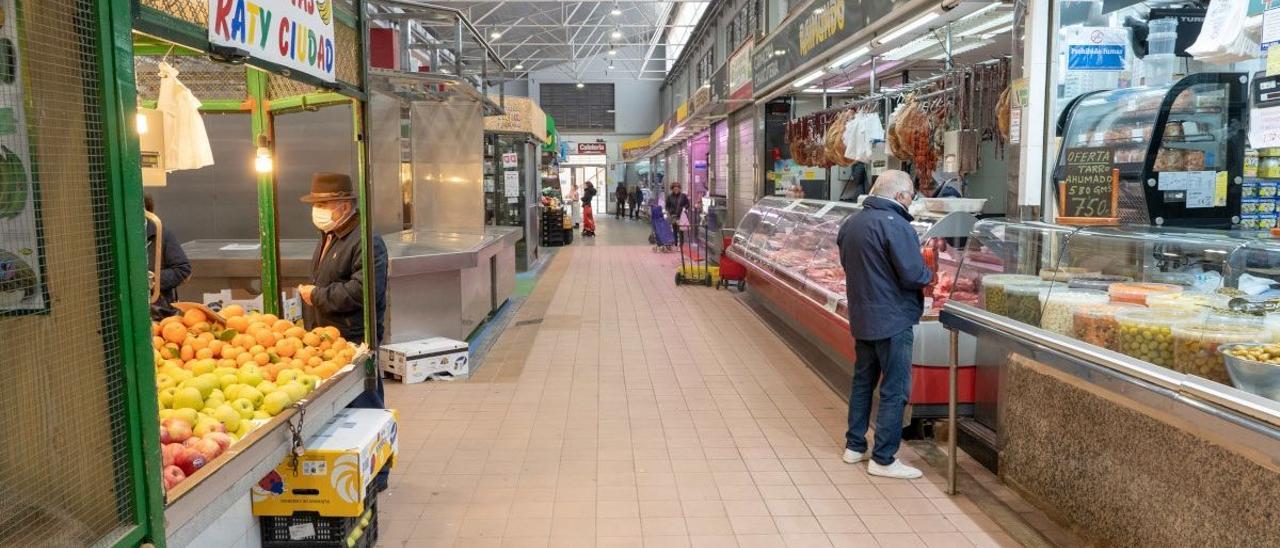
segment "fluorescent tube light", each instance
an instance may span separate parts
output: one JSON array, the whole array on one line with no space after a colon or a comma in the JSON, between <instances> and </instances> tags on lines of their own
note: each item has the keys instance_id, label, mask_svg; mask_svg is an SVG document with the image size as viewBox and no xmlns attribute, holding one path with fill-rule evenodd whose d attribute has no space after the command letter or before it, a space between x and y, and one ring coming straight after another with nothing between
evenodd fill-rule
<instances>
[{"instance_id":1,"label":"fluorescent tube light","mask_svg":"<svg viewBox=\"0 0 1280 548\"><path fill-rule=\"evenodd\" d=\"M824 90L824 89L817 87L813 87L802 90L802 93L810 93L814 94L827 93L844 93L850 91L849 87L828 88Z\"/></svg>"},{"instance_id":2,"label":"fluorescent tube light","mask_svg":"<svg viewBox=\"0 0 1280 548\"><path fill-rule=\"evenodd\" d=\"M922 26L939 17L939 13L931 11L921 16L914 20L895 29L884 36L875 41L880 44L885 44L894 40Z\"/></svg>"},{"instance_id":3,"label":"fluorescent tube light","mask_svg":"<svg viewBox=\"0 0 1280 548\"><path fill-rule=\"evenodd\" d=\"M987 40L1000 34L1011 31L1013 29L1013 25L1009 25L1004 27L997 29L982 35L979 39Z\"/></svg>"},{"instance_id":4,"label":"fluorescent tube light","mask_svg":"<svg viewBox=\"0 0 1280 548\"><path fill-rule=\"evenodd\" d=\"M835 69L839 68L869 53L871 48L868 46L863 46L838 59L828 66L828 68Z\"/></svg>"},{"instance_id":5,"label":"fluorescent tube light","mask_svg":"<svg viewBox=\"0 0 1280 548\"><path fill-rule=\"evenodd\" d=\"M883 55L884 60L897 61L904 60L920 52L940 44L937 40L929 38L923 38L909 43L889 51Z\"/></svg>"},{"instance_id":6,"label":"fluorescent tube light","mask_svg":"<svg viewBox=\"0 0 1280 548\"><path fill-rule=\"evenodd\" d=\"M796 88L801 88L825 75L825 71L820 69L793 82L792 86Z\"/></svg>"},{"instance_id":7,"label":"fluorescent tube light","mask_svg":"<svg viewBox=\"0 0 1280 548\"><path fill-rule=\"evenodd\" d=\"M1000 6L1003 4L1002 2L997 0L961 18L959 21L964 21L976 17Z\"/></svg>"},{"instance_id":8,"label":"fluorescent tube light","mask_svg":"<svg viewBox=\"0 0 1280 548\"><path fill-rule=\"evenodd\" d=\"M972 27L957 34L958 37L964 37L984 33L992 29L1011 24L1013 21L1013 13L1008 13Z\"/></svg>"},{"instance_id":9,"label":"fluorescent tube light","mask_svg":"<svg viewBox=\"0 0 1280 548\"><path fill-rule=\"evenodd\" d=\"M985 45L985 42L972 41L972 42L957 46L953 44L952 51L952 55L953 57L960 54L977 49ZM947 55L944 49L944 51L934 56L930 57L931 60L942 60L946 58Z\"/></svg>"}]
</instances>

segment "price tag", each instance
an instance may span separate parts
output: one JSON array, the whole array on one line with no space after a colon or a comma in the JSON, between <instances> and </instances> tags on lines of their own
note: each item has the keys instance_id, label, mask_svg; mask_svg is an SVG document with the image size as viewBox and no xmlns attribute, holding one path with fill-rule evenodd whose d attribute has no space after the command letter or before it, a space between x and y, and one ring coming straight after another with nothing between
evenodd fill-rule
<instances>
[{"instance_id":1,"label":"price tag","mask_svg":"<svg viewBox=\"0 0 1280 548\"><path fill-rule=\"evenodd\" d=\"M1012 144L1019 144L1021 140L1021 132L1022 110L1021 108L1012 108L1010 111L1010 131L1009 142ZM1083 140L1083 135L1080 136Z\"/></svg>"},{"instance_id":2,"label":"price tag","mask_svg":"<svg viewBox=\"0 0 1280 548\"><path fill-rule=\"evenodd\" d=\"M1117 176L1113 163L1113 151L1106 147L1084 147L1066 150L1065 176L1061 184L1061 213L1064 217L1080 219L1102 219L1115 217L1114 204L1118 187Z\"/></svg>"},{"instance_id":3,"label":"price tag","mask_svg":"<svg viewBox=\"0 0 1280 548\"><path fill-rule=\"evenodd\" d=\"M301 524L293 525L288 528L288 533L291 540L303 540L311 538L315 536L315 525L312 523L305 523Z\"/></svg>"}]
</instances>

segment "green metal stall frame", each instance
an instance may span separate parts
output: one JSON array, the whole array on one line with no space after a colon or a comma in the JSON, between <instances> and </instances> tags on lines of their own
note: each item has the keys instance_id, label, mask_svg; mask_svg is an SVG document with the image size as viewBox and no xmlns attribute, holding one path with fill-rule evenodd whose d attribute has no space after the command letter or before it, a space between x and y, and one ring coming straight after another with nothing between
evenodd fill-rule
<instances>
[{"instance_id":1,"label":"green metal stall frame","mask_svg":"<svg viewBox=\"0 0 1280 548\"><path fill-rule=\"evenodd\" d=\"M121 348L124 355L126 391L126 432L129 450L135 526L114 536L109 542L114 546L165 546L165 495L162 487L157 400L154 396L155 376L151 343L139 140L134 122L139 103L134 63L138 55L209 55L206 30L192 20L191 14L168 13L165 6L189 6L198 3L167 0L92 1L99 27L97 46L101 54L102 103L108 136L107 145L114 257L120 267L116 304L121 312ZM352 174L357 186L365 270L373 268L365 132L365 45L364 0L353 0L335 9L337 23L350 27L346 35L357 39L345 45L354 57L354 73L349 65L346 76L335 85L289 71L283 67L253 59L245 60L246 97L204 98L204 111L249 113L252 117L252 135L245 136L273 150L272 119L281 114L343 104L351 104L358 172ZM270 313L279 313L279 241L277 233L276 184L274 172L258 177L258 218L263 257L264 310ZM284 76L314 88L291 96L268 98L268 78ZM374 284L365 284L365 333L374 333ZM366 386L373 384L373 359L365 362Z\"/></svg>"}]
</instances>

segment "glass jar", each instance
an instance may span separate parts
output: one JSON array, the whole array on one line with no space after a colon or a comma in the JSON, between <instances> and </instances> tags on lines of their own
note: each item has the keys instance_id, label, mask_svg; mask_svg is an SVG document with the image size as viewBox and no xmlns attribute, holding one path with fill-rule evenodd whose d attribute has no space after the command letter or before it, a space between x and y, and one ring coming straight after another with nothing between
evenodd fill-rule
<instances>
[{"instance_id":1,"label":"glass jar","mask_svg":"<svg viewBox=\"0 0 1280 548\"><path fill-rule=\"evenodd\" d=\"M1228 298L1210 293L1195 291L1183 291L1171 293L1154 293L1147 296L1146 303L1148 307L1156 309L1171 309L1204 310L1221 305L1224 306Z\"/></svg>"},{"instance_id":2,"label":"glass jar","mask_svg":"<svg viewBox=\"0 0 1280 548\"><path fill-rule=\"evenodd\" d=\"M1255 342L1264 342L1267 337L1267 330L1260 319L1217 316L1210 316L1203 322L1193 322L1174 326L1172 330L1174 345L1173 369L1224 384L1230 385L1230 378L1226 370L1224 360L1219 351L1219 346L1228 343Z\"/></svg>"},{"instance_id":3,"label":"glass jar","mask_svg":"<svg viewBox=\"0 0 1280 548\"><path fill-rule=\"evenodd\" d=\"M1170 309L1154 310L1144 308L1119 312L1115 317L1120 328L1117 345L1119 351L1129 356L1164 367L1172 367L1174 358L1172 330L1174 326L1190 322L1194 323L1202 321L1204 314L1200 312Z\"/></svg>"},{"instance_id":4,"label":"glass jar","mask_svg":"<svg viewBox=\"0 0 1280 548\"><path fill-rule=\"evenodd\" d=\"M1131 282L1133 278L1125 276L1105 275L1089 275L1072 277L1068 284L1069 289L1082 289L1100 291L1108 291L1111 285L1122 282Z\"/></svg>"},{"instance_id":5,"label":"glass jar","mask_svg":"<svg viewBox=\"0 0 1280 548\"><path fill-rule=\"evenodd\" d=\"M1082 306L1106 303L1109 297L1106 293L1095 291L1060 289L1060 286L1042 295L1042 310L1040 322L1040 326L1044 329L1067 336L1073 336L1073 311Z\"/></svg>"},{"instance_id":6,"label":"glass jar","mask_svg":"<svg viewBox=\"0 0 1280 548\"><path fill-rule=\"evenodd\" d=\"M1005 286L1014 283L1023 283L1039 281L1038 277L1029 275L1009 274L990 274L981 278L980 297L983 309L1002 316L1007 316L1007 311L1005 303Z\"/></svg>"},{"instance_id":7,"label":"glass jar","mask_svg":"<svg viewBox=\"0 0 1280 548\"><path fill-rule=\"evenodd\" d=\"M1266 179L1275 179L1280 178L1280 148L1265 148L1258 151L1259 158L1258 163L1257 176Z\"/></svg>"},{"instance_id":8,"label":"glass jar","mask_svg":"<svg viewBox=\"0 0 1280 548\"><path fill-rule=\"evenodd\" d=\"M1049 282L1038 281L1012 284L1005 286L1004 291L1006 310L1008 318L1034 326L1040 326L1042 308L1041 303L1042 296L1055 284Z\"/></svg>"},{"instance_id":9,"label":"glass jar","mask_svg":"<svg viewBox=\"0 0 1280 548\"><path fill-rule=\"evenodd\" d=\"M1073 312L1072 324L1073 328L1073 336L1080 341L1114 351L1119 351L1118 342L1120 327L1116 318L1117 314L1124 311L1142 309L1142 306L1129 303L1109 303L1089 304L1078 307Z\"/></svg>"},{"instance_id":10,"label":"glass jar","mask_svg":"<svg viewBox=\"0 0 1280 548\"><path fill-rule=\"evenodd\" d=\"M1129 283L1116 283L1108 287L1111 302L1124 302L1145 305L1149 296L1154 294L1183 292L1183 287L1171 284L1153 283L1133 282Z\"/></svg>"}]
</instances>

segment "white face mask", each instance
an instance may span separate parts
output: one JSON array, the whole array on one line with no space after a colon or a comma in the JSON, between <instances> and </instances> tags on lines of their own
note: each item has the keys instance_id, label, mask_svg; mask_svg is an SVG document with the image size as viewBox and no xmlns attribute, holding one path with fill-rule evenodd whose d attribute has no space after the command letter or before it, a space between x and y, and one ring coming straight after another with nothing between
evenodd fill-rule
<instances>
[{"instance_id":1,"label":"white face mask","mask_svg":"<svg viewBox=\"0 0 1280 548\"><path fill-rule=\"evenodd\" d=\"M337 224L333 211L327 208L319 206L313 206L312 211L312 221L314 226L322 232L330 232Z\"/></svg>"}]
</instances>

